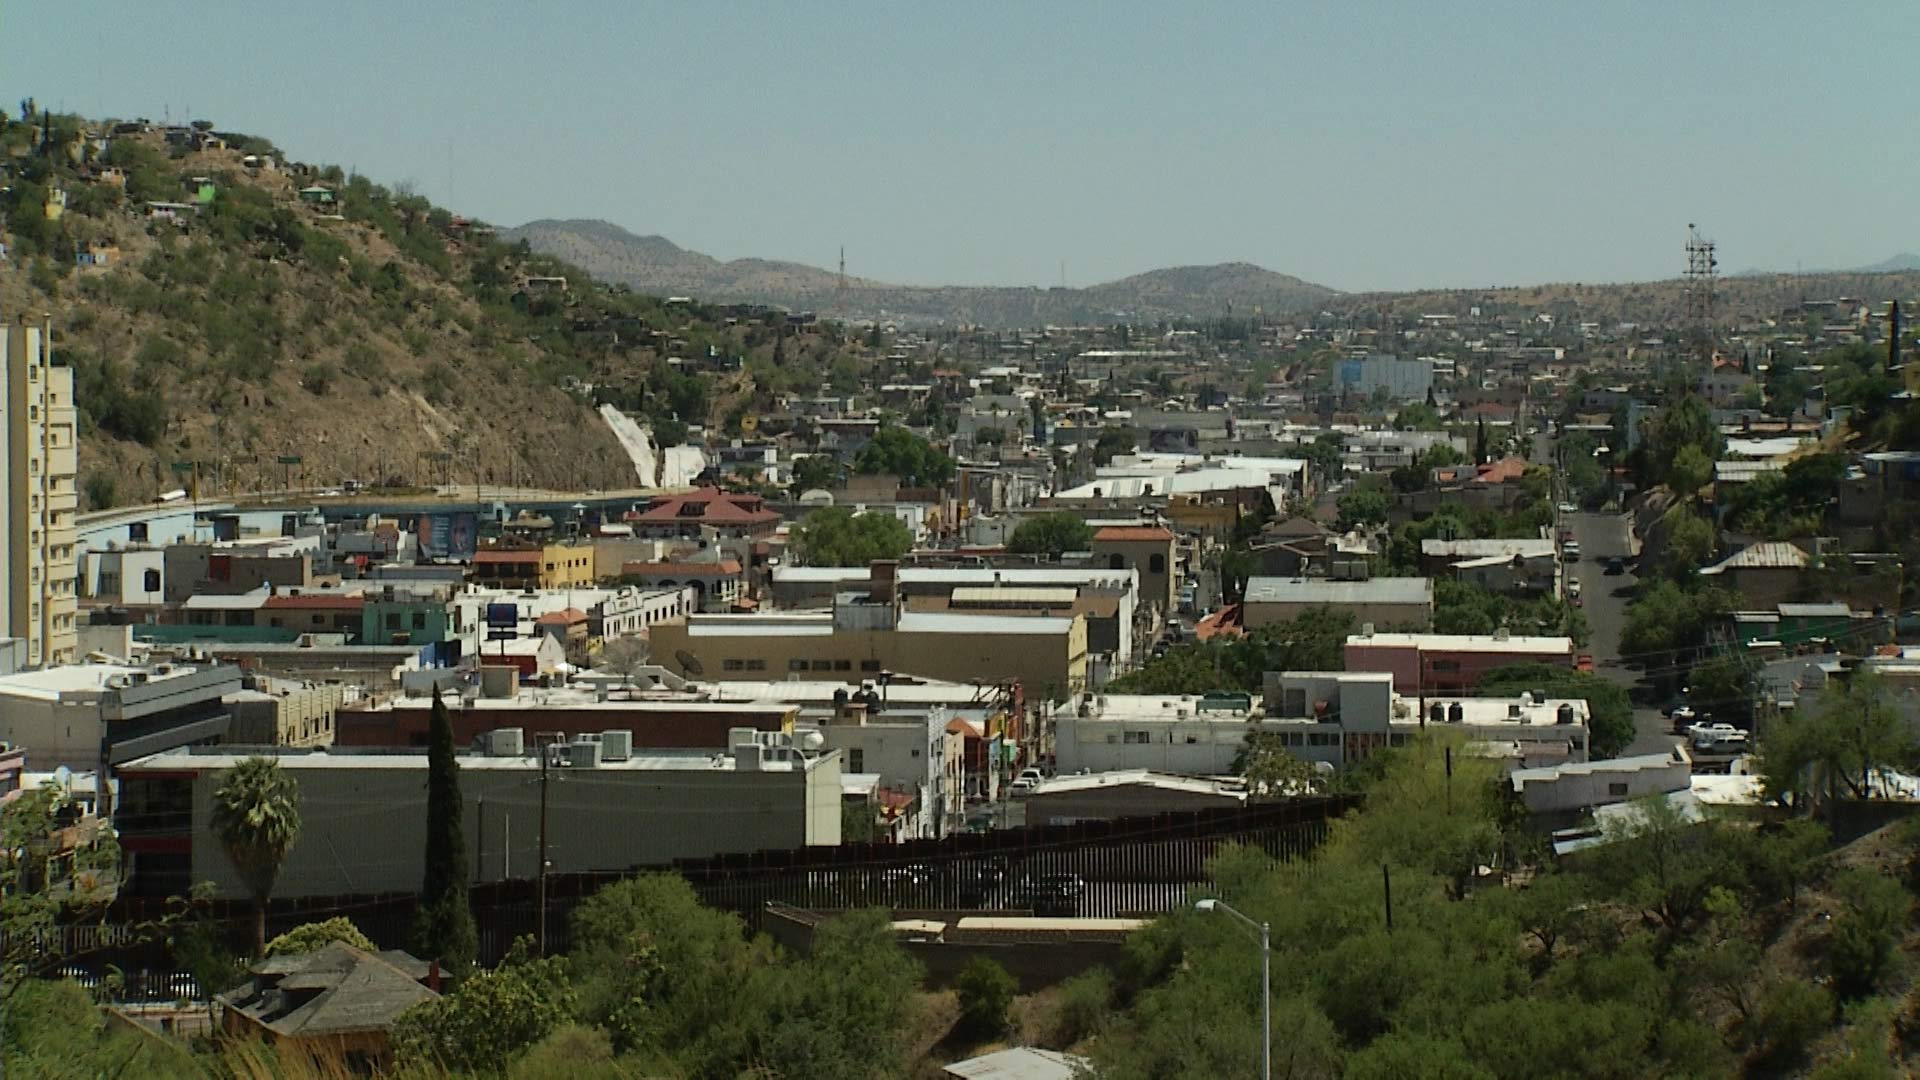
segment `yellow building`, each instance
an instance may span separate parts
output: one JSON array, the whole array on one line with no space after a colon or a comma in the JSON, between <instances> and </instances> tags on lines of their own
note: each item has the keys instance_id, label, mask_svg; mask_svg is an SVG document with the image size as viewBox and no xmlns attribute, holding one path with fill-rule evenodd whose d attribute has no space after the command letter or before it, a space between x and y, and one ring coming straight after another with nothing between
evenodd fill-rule
<instances>
[{"instance_id":1,"label":"yellow building","mask_svg":"<svg viewBox=\"0 0 1920 1080\"><path fill-rule=\"evenodd\" d=\"M0 356L4 356L5 396L0 428L5 434L5 497L0 499L0 533L6 537L6 585L0 596L0 634L26 641L25 661L30 667L69 663L76 659L76 479L75 412L71 368L52 366L50 315L38 327L22 321L12 325L0 324Z\"/></svg>"},{"instance_id":2,"label":"yellow building","mask_svg":"<svg viewBox=\"0 0 1920 1080\"><path fill-rule=\"evenodd\" d=\"M518 590L531 589L560 589L592 586L596 582L594 550L591 545L548 544L542 547L502 547L480 549L473 557L471 577L474 583L487 588Z\"/></svg>"},{"instance_id":3,"label":"yellow building","mask_svg":"<svg viewBox=\"0 0 1920 1080\"><path fill-rule=\"evenodd\" d=\"M1157 616L1163 617L1174 611L1176 590L1175 537L1168 529L1155 525L1124 525L1099 528L1092 536L1091 549L1097 563L1103 562L1110 570L1133 569L1138 573L1140 602L1157 608Z\"/></svg>"},{"instance_id":4,"label":"yellow building","mask_svg":"<svg viewBox=\"0 0 1920 1080\"><path fill-rule=\"evenodd\" d=\"M803 673L812 680L877 681L887 672L955 682L993 684L1017 680L1031 698L1059 700L1088 687L1087 622L1080 614L1062 617L899 611L890 604L843 604L832 613L744 615L691 615L686 621L654 625L649 632L655 661L686 677L707 680L776 680Z\"/></svg>"}]
</instances>

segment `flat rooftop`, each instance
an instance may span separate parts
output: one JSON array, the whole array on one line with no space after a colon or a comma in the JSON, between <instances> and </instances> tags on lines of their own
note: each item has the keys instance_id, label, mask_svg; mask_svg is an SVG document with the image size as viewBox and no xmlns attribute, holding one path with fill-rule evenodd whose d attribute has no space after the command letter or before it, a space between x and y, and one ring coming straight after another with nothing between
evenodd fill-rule
<instances>
[{"instance_id":1,"label":"flat rooftop","mask_svg":"<svg viewBox=\"0 0 1920 1080\"><path fill-rule=\"evenodd\" d=\"M1433 597L1433 582L1427 578L1376 578L1354 581L1339 581L1323 578L1252 577L1247 583L1244 600L1247 604L1278 603L1338 605L1349 604L1431 604Z\"/></svg>"},{"instance_id":2,"label":"flat rooftop","mask_svg":"<svg viewBox=\"0 0 1920 1080\"><path fill-rule=\"evenodd\" d=\"M339 748L309 751L270 747L182 748L151 755L117 766L118 771L200 772L228 770L249 757L270 756L287 771L326 770L381 770L426 772L429 756L423 752L349 751ZM604 761L594 769L559 769L560 775L592 771L692 772L737 771L731 755L713 750L666 753L651 749L621 761ZM542 766L537 755L497 756L460 753L457 757L461 771L539 772ZM793 762L776 758L762 761L760 772L793 772Z\"/></svg>"},{"instance_id":3,"label":"flat rooftop","mask_svg":"<svg viewBox=\"0 0 1920 1080\"><path fill-rule=\"evenodd\" d=\"M64 695L76 695L107 692L109 678L143 676L149 684L182 677L198 671L198 667L187 665L170 665L165 669L119 664L87 663L59 666L0 677L0 695L46 701L57 701Z\"/></svg>"},{"instance_id":4,"label":"flat rooftop","mask_svg":"<svg viewBox=\"0 0 1920 1080\"><path fill-rule=\"evenodd\" d=\"M1350 635L1346 641L1347 647L1415 648L1436 651L1507 653L1534 653L1570 656L1575 648L1571 637L1535 636L1462 635L1410 633L1375 633L1371 635Z\"/></svg>"},{"instance_id":5,"label":"flat rooftop","mask_svg":"<svg viewBox=\"0 0 1920 1080\"><path fill-rule=\"evenodd\" d=\"M574 686L534 691L525 689L514 697L494 698L483 696L465 702L457 695L442 695L450 713L473 712L514 712L528 709L673 714L701 713L736 714L744 712L762 712L782 714L792 711L792 707L773 700L756 700L743 696L732 701L717 701L697 696L648 692L629 698L623 690L613 690L606 701L599 700L593 689ZM347 711L371 713L431 709L431 695L402 694L361 706L348 706Z\"/></svg>"}]
</instances>

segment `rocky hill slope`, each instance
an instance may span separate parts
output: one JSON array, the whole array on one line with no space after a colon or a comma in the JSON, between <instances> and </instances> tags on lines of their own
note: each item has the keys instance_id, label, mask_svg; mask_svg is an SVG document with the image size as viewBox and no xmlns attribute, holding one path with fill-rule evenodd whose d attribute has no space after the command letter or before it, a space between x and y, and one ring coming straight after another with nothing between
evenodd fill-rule
<instances>
[{"instance_id":1,"label":"rocky hill slope","mask_svg":"<svg viewBox=\"0 0 1920 1080\"><path fill-rule=\"evenodd\" d=\"M39 115L25 121L0 120L1 310L8 318L53 313L57 361L74 367L81 418L81 485L89 508L151 497L194 477L209 496L359 480L396 486L450 482L566 488L637 486L634 468L594 406L611 401L664 424L709 422L714 376L685 374L665 360L685 356L745 358L772 350L776 331L757 321L597 286L580 270L497 239L487 227L334 168L289 165L262 139Z\"/></svg>"},{"instance_id":2,"label":"rocky hill slope","mask_svg":"<svg viewBox=\"0 0 1920 1080\"><path fill-rule=\"evenodd\" d=\"M722 261L683 249L660 236L638 236L604 221L544 220L503 231L508 240L525 240L532 249L568 260L603 280L662 295L682 294L709 301L764 303L855 318L876 318L913 323L973 324L994 327L1214 318L1226 313L1283 312L1311 307L1337 294L1334 290L1245 263L1162 269L1087 288L979 287L915 287L850 277L842 294L837 273L801 264L753 259Z\"/></svg>"}]
</instances>

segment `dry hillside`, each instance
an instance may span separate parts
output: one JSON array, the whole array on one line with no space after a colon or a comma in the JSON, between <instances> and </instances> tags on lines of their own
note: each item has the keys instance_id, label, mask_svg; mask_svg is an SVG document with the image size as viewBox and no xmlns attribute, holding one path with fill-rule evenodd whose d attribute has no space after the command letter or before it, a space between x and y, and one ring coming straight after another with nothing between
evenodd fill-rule
<instances>
[{"instance_id":1,"label":"dry hillside","mask_svg":"<svg viewBox=\"0 0 1920 1080\"><path fill-rule=\"evenodd\" d=\"M0 309L10 317L52 312L58 361L74 367L81 418L82 486L90 506L129 502L181 485L191 462L207 495L277 488L288 471L295 486L331 486L346 478L388 483L473 482L561 488L634 486L634 470L594 408L596 395L668 422L709 423L706 378L668 370L667 355L770 353L776 331L595 285L579 270L496 241L484 227L335 169L247 167L242 150L272 150L261 140L229 135L227 147L190 149L154 130L106 136L107 125L43 114L32 122L0 121L0 172L8 262L0 263ZM193 201L202 194L194 176L212 181L210 200L170 221L148 213L149 201ZM332 207L304 203L298 189L318 183L337 193ZM567 276L565 290L526 288L528 276ZM65 213L43 211L52 191L65 191ZM105 266L76 265L79 253L103 253Z\"/></svg>"}]
</instances>

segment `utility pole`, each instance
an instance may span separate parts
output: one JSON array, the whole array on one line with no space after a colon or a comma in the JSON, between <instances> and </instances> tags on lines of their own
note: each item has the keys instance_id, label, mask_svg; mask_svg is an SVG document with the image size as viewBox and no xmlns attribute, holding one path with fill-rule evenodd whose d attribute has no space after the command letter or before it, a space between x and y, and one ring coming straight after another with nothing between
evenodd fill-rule
<instances>
[{"instance_id":1,"label":"utility pole","mask_svg":"<svg viewBox=\"0 0 1920 1080\"><path fill-rule=\"evenodd\" d=\"M537 941L538 955L545 957L547 942L548 817L549 759L548 746L537 736L536 744L540 757L540 769L539 782L540 789L537 885Z\"/></svg>"}]
</instances>

